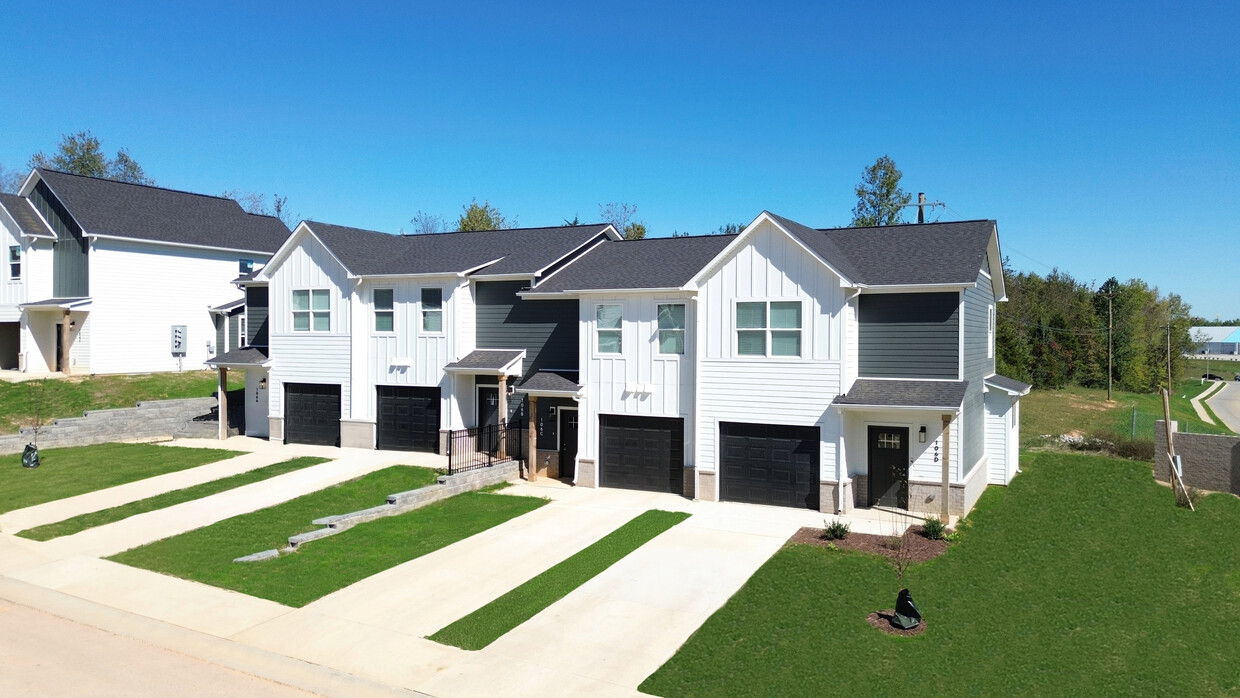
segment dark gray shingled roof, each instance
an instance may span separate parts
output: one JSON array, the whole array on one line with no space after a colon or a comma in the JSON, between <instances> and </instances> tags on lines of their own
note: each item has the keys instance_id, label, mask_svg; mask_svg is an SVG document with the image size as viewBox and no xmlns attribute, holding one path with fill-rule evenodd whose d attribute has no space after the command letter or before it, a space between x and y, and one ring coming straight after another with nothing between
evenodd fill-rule
<instances>
[{"instance_id":1,"label":"dark gray shingled roof","mask_svg":"<svg viewBox=\"0 0 1240 698\"><path fill-rule=\"evenodd\" d=\"M830 249L838 250L852 270L849 280L870 286L920 284L971 284L976 282L986 254L989 240L996 228L995 220L973 220L956 222L913 224L860 228L839 228L814 231L818 236L794 233L830 261L826 253Z\"/></svg>"},{"instance_id":2,"label":"dark gray shingled roof","mask_svg":"<svg viewBox=\"0 0 1240 698\"><path fill-rule=\"evenodd\" d=\"M265 351L254 347L242 347L211 358L204 362L210 365L262 365L267 361L268 357Z\"/></svg>"},{"instance_id":3,"label":"dark gray shingled roof","mask_svg":"<svg viewBox=\"0 0 1240 698\"><path fill-rule=\"evenodd\" d=\"M458 361L447 365L445 369L464 371L481 371L498 372L515 361L523 355L524 350L488 350L484 349L473 351Z\"/></svg>"},{"instance_id":4,"label":"dark gray shingled roof","mask_svg":"<svg viewBox=\"0 0 1240 698\"><path fill-rule=\"evenodd\" d=\"M244 306L245 302L245 297L233 301L213 307L209 308L209 312L227 312Z\"/></svg>"},{"instance_id":5,"label":"dark gray shingled roof","mask_svg":"<svg viewBox=\"0 0 1240 698\"><path fill-rule=\"evenodd\" d=\"M1003 390L1023 395L1028 393L1033 386L999 374L994 374L984 379L985 384L993 385Z\"/></svg>"},{"instance_id":6,"label":"dark gray shingled roof","mask_svg":"<svg viewBox=\"0 0 1240 698\"><path fill-rule=\"evenodd\" d=\"M290 232L278 218L247 213L232 199L89 177L39 168L38 173L86 233L158 242L273 253L283 244Z\"/></svg>"},{"instance_id":7,"label":"dark gray shingled roof","mask_svg":"<svg viewBox=\"0 0 1240 698\"><path fill-rule=\"evenodd\" d=\"M8 211L24 234L30 236L56 238L55 233L51 230L37 213L32 204L25 197L9 194L0 194L0 204Z\"/></svg>"},{"instance_id":8,"label":"dark gray shingled roof","mask_svg":"<svg viewBox=\"0 0 1240 698\"><path fill-rule=\"evenodd\" d=\"M733 235L663 238L650 238L628 241L612 241L601 244L579 259L548 277L534 288L532 294L587 290L679 288L689 281L726 246L737 238Z\"/></svg>"},{"instance_id":9,"label":"dark gray shingled roof","mask_svg":"<svg viewBox=\"0 0 1240 698\"><path fill-rule=\"evenodd\" d=\"M888 380L858 379L846 395L836 397L832 404L843 405L896 407L923 407L953 409L961 406L969 381Z\"/></svg>"},{"instance_id":10,"label":"dark gray shingled roof","mask_svg":"<svg viewBox=\"0 0 1240 698\"><path fill-rule=\"evenodd\" d=\"M576 394L583 388L574 380L569 378L562 374L548 371L539 371L521 384L516 390L520 392L539 394L554 393Z\"/></svg>"},{"instance_id":11,"label":"dark gray shingled roof","mask_svg":"<svg viewBox=\"0 0 1240 698\"><path fill-rule=\"evenodd\" d=\"M607 224L401 236L311 221L306 221L311 230L354 275L384 275L458 273L488 265L479 275L535 274L584 244L603 234Z\"/></svg>"}]
</instances>

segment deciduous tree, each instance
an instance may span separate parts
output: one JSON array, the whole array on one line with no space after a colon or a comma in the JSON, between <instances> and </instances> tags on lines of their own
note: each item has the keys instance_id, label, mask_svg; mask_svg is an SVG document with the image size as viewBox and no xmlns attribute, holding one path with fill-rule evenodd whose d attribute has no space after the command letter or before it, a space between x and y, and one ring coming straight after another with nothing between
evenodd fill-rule
<instances>
[{"instance_id":1,"label":"deciduous tree","mask_svg":"<svg viewBox=\"0 0 1240 698\"><path fill-rule=\"evenodd\" d=\"M887 155L883 155L871 166L865 168L861 182L854 189L859 202L853 210L852 226L857 227L890 225L903 223L903 207L910 202L912 197L900 187L901 173L894 161Z\"/></svg>"},{"instance_id":2,"label":"deciduous tree","mask_svg":"<svg viewBox=\"0 0 1240 698\"><path fill-rule=\"evenodd\" d=\"M457 231L479 231L508 229L516 226L517 222L515 218L510 220L503 216L499 209L491 205L485 200L480 206L474 198L469 205L463 206L463 212L458 221L457 226Z\"/></svg>"},{"instance_id":3,"label":"deciduous tree","mask_svg":"<svg viewBox=\"0 0 1240 698\"><path fill-rule=\"evenodd\" d=\"M63 135L60 143L54 154L50 156L42 152L37 153L31 157L29 164L30 168L41 167L94 177L139 184L155 184L154 180L146 176L143 169L124 148L119 150L114 158L109 159L103 152L99 139L88 131L82 131L77 133Z\"/></svg>"}]
</instances>

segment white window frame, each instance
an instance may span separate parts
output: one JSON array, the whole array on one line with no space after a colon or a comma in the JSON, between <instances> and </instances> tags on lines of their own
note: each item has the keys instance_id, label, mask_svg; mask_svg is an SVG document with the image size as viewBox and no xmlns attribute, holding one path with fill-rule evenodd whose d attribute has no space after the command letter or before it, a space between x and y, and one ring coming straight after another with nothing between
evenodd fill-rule
<instances>
[{"instance_id":1,"label":"white window frame","mask_svg":"<svg viewBox=\"0 0 1240 698\"><path fill-rule=\"evenodd\" d=\"M732 329L732 347L733 355L736 359L751 360L805 360L809 352L808 342L809 336L809 329L807 325L806 299L800 298L774 297L776 298L733 298L732 303L731 321ZM771 303L798 303L800 307L800 327L794 330L790 328L772 328L770 309ZM765 328L739 328L737 320L738 305L742 303L764 303L766 307ZM800 353L796 355L776 355L772 353L773 345L773 332L789 332L796 331L800 333ZM739 334L743 331L765 331L765 351L764 355L742 354L739 348Z\"/></svg>"},{"instance_id":2,"label":"white window frame","mask_svg":"<svg viewBox=\"0 0 1240 698\"><path fill-rule=\"evenodd\" d=\"M291 323L290 328L292 332L297 333L323 334L331 332L332 324L331 294L330 289L316 288L304 288L300 289L292 289L290 293L290 317ZM298 293L307 293L307 310L293 310L292 298ZM318 311L313 308L315 295L320 293L327 295L327 309ZM316 330L314 321L317 315L325 314L327 318L327 330ZM298 313L307 313L308 325L306 329L296 329L296 317Z\"/></svg>"},{"instance_id":3,"label":"white window frame","mask_svg":"<svg viewBox=\"0 0 1240 698\"><path fill-rule=\"evenodd\" d=\"M594 316L592 322L594 331L593 335L594 352L596 355L609 357L622 356L624 348L624 302L599 302L594 305ZM600 328L598 322L598 314L600 308L613 306L619 308L620 312L620 324L619 328ZM615 332L619 333L619 351L615 352L602 352L599 343L600 332Z\"/></svg>"},{"instance_id":4,"label":"white window frame","mask_svg":"<svg viewBox=\"0 0 1240 698\"><path fill-rule=\"evenodd\" d=\"M8 280L13 281L20 281L21 277L22 255L20 244L9 246L7 263L9 268ZM14 253L16 250L16 259L14 259Z\"/></svg>"},{"instance_id":5,"label":"white window frame","mask_svg":"<svg viewBox=\"0 0 1240 698\"><path fill-rule=\"evenodd\" d=\"M996 308L994 304L988 304L988 311L987 349L987 358L994 358L996 330Z\"/></svg>"},{"instance_id":6,"label":"white window frame","mask_svg":"<svg viewBox=\"0 0 1240 698\"><path fill-rule=\"evenodd\" d=\"M682 301L656 301L655 326L654 335L657 355L667 357L683 356L687 350L687 329L688 323L687 304ZM664 306L681 306L684 326L680 328L666 329L658 327L661 315L660 308ZM662 347L662 336L664 332L678 332L682 338L680 343L682 351L678 352L663 352Z\"/></svg>"},{"instance_id":7,"label":"white window frame","mask_svg":"<svg viewBox=\"0 0 1240 698\"><path fill-rule=\"evenodd\" d=\"M443 287L437 286L419 288L418 304L419 334L427 336L441 336L446 334L447 329L446 324L445 301L447 295ZM432 310L426 310L424 295L426 291L438 291L440 296L438 309ZM426 330L426 324L427 314L437 312L440 319L440 330Z\"/></svg>"},{"instance_id":8,"label":"white window frame","mask_svg":"<svg viewBox=\"0 0 1240 698\"><path fill-rule=\"evenodd\" d=\"M396 333L395 320L395 308L396 304L395 289L391 287L376 287L371 290L371 297L372 319L371 331L373 335L392 335ZM392 294L392 300L390 309L380 309L377 304L376 298L376 294L382 291L390 291ZM378 328L378 321L381 314L391 315L391 330L382 330Z\"/></svg>"},{"instance_id":9,"label":"white window frame","mask_svg":"<svg viewBox=\"0 0 1240 698\"><path fill-rule=\"evenodd\" d=\"M247 317L246 313L243 313L238 316L238 336L236 344L239 349L247 346Z\"/></svg>"}]
</instances>

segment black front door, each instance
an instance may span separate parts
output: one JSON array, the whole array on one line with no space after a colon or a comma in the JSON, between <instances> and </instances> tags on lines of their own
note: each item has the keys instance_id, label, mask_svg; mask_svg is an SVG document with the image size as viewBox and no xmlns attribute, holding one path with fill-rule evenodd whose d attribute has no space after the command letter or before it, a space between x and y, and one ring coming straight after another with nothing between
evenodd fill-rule
<instances>
[{"instance_id":1,"label":"black front door","mask_svg":"<svg viewBox=\"0 0 1240 698\"><path fill-rule=\"evenodd\" d=\"M575 464L578 447L578 411L574 409L559 408L559 437L560 441L559 452L560 474L562 478L575 478Z\"/></svg>"},{"instance_id":2,"label":"black front door","mask_svg":"<svg viewBox=\"0 0 1240 698\"><path fill-rule=\"evenodd\" d=\"M478 437L478 452L497 454L499 437L497 426L500 422L498 387L479 386L477 390L477 424L479 428Z\"/></svg>"},{"instance_id":3,"label":"black front door","mask_svg":"<svg viewBox=\"0 0 1240 698\"><path fill-rule=\"evenodd\" d=\"M908 441L909 429L905 427L868 426L869 497L870 506L876 505L908 509L909 446Z\"/></svg>"},{"instance_id":4,"label":"black front door","mask_svg":"<svg viewBox=\"0 0 1240 698\"><path fill-rule=\"evenodd\" d=\"M55 350L55 370L62 373L64 369L63 362L63 342L62 323L57 323L55 327L56 331Z\"/></svg>"}]
</instances>

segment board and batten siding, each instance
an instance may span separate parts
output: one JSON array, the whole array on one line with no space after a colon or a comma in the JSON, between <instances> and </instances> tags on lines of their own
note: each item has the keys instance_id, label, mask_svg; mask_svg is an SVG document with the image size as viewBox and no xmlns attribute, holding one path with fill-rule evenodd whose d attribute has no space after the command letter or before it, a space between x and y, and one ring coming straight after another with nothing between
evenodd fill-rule
<instances>
[{"instance_id":1,"label":"board and batten siding","mask_svg":"<svg viewBox=\"0 0 1240 698\"><path fill-rule=\"evenodd\" d=\"M0 269L0 322L17 322L20 318L22 311L16 306L27 301L25 280L28 276L27 261L29 257L28 246L17 225L4 210L0 209L0 262L4 262ZM10 251L11 247L18 247L21 261L18 279L11 278L10 259Z\"/></svg>"},{"instance_id":2,"label":"board and batten siding","mask_svg":"<svg viewBox=\"0 0 1240 698\"><path fill-rule=\"evenodd\" d=\"M937 444L938 454L942 454L942 423L938 413L921 410L876 409L872 410L849 410L844 417L847 440L847 473L849 477L868 474L869 441L868 426L886 426L905 427L909 429L910 480L921 482L942 482L942 461L935 458ZM949 429L952 453L949 464L949 478L951 482L961 482L961 468L957 445L961 434L961 422L956 418ZM927 441L923 444L918 441L918 431L923 425L927 430Z\"/></svg>"},{"instance_id":3,"label":"board and batten siding","mask_svg":"<svg viewBox=\"0 0 1240 698\"><path fill-rule=\"evenodd\" d=\"M76 221L44 181L40 180L31 191L28 198L57 236L53 253L53 296L60 298L86 297L90 295L90 278L89 245Z\"/></svg>"},{"instance_id":4,"label":"board and batten siding","mask_svg":"<svg viewBox=\"0 0 1240 698\"><path fill-rule=\"evenodd\" d=\"M268 323L272 364L269 393L271 417L284 418L284 383L307 383L341 385L341 418L350 418L351 379L353 350L350 333L353 308L352 282L347 273L321 243L311 235L304 235L279 266L269 273L269 308ZM328 289L331 316L329 332L292 332L291 294L293 290L309 290Z\"/></svg>"},{"instance_id":5,"label":"board and batten siding","mask_svg":"<svg viewBox=\"0 0 1240 698\"><path fill-rule=\"evenodd\" d=\"M202 369L217 341L216 329L208 308L235 300L239 291L231 280L236 277L239 254L234 252L155 244L125 240L96 240L91 256L92 278L92 300L89 310L92 328L92 371L98 373L158 372ZM174 325L186 326L186 351L184 357L173 356L171 348L171 332ZM230 331L229 345L236 345L236 332Z\"/></svg>"},{"instance_id":6,"label":"board and batten siding","mask_svg":"<svg viewBox=\"0 0 1240 698\"><path fill-rule=\"evenodd\" d=\"M476 281L474 287L476 347L487 349L523 349L527 352L521 377L527 378L541 369L578 370L578 300L524 300L517 297L518 292L530 286L529 281Z\"/></svg>"},{"instance_id":7,"label":"board and batten siding","mask_svg":"<svg viewBox=\"0 0 1240 698\"><path fill-rule=\"evenodd\" d=\"M580 382L586 389L586 398L580 402L578 454L580 458L594 459L598 458L599 414L617 414L680 418L685 419L685 464L693 463L693 419L694 364L697 347L695 328L697 320L696 305L689 295L651 294L626 295L618 297L584 295L580 301ZM657 308L661 304L681 304L685 306L685 354L659 354ZM600 354L595 337L598 305L620 305L622 309L621 354Z\"/></svg>"},{"instance_id":8,"label":"board and batten siding","mask_svg":"<svg viewBox=\"0 0 1240 698\"><path fill-rule=\"evenodd\" d=\"M963 290L963 314L962 329L963 377L968 383L962 410L963 430L962 455L965 468L964 477L968 476L970 470L985 454L985 430L984 379L995 373L993 351L988 357L989 308L995 304L991 280L985 273L979 271L976 287Z\"/></svg>"},{"instance_id":9,"label":"board and batten siding","mask_svg":"<svg viewBox=\"0 0 1240 698\"><path fill-rule=\"evenodd\" d=\"M455 325L454 296L459 286L457 278L446 276L438 280L367 279L358 286L355 306L358 310L355 326L355 344L364 348L355 363L353 373L355 389L352 395L352 419L376 421L377 385L441 387L441 428L449 428L453 381L446 380L445 366L455 360L452 329ZM423 331L421 290L430 288L440 289L442 302L442 332ZM391 289L393 293L393 332L376 332L373 294L376 289Z\"/></svg>"},{"instance_id":10,"label":"board and batten siding","mask_svg":"<svg viewBox=\"0 0 1240 698\"><path fill-rule=\"evenodd\" d=\"M861 377L884 378L902 378L959 379L960 293L953 291L926 293L881 293L863 294L858 298L859 338L858 370Z\"/></svg>"},{"instance_id":11,"label":"board and batten siding","mask_svg":"<svg viewBox=\"0 0 1240 698\"><path fill-rule=\"evenodd\" d=\"M718 422L727 421L819 427L822 440L821 457L822 477L835 478L842 423L838 412L830 411L831 400L840 393L844 378L843 358L845 353L843 324L845 293L839 277L769 221L764 221L741 246L710 270L699 289L697 389L693 431L696 435L694 465L701 471L718 470ZM751 300L802 301L802 358L737 356L735 344L735 302Z\"/></svg>"},{"instance_id":12,"label":"board and batten siding","mask_svg":"<svg viewBox=\"0 0 1240 698\"><path fill-rule=\"evenodd\" d=\"M1008 459L1010 450L1009 439L1012 432L1010 424L1014 407L1013 402L1009 396L1001 391L993 389L985 393L984 399L985 411L985 452L989 457L987 480L989 484L1008 485L1007 475L1009 468Z\"/></svg>"}]
</instances>

